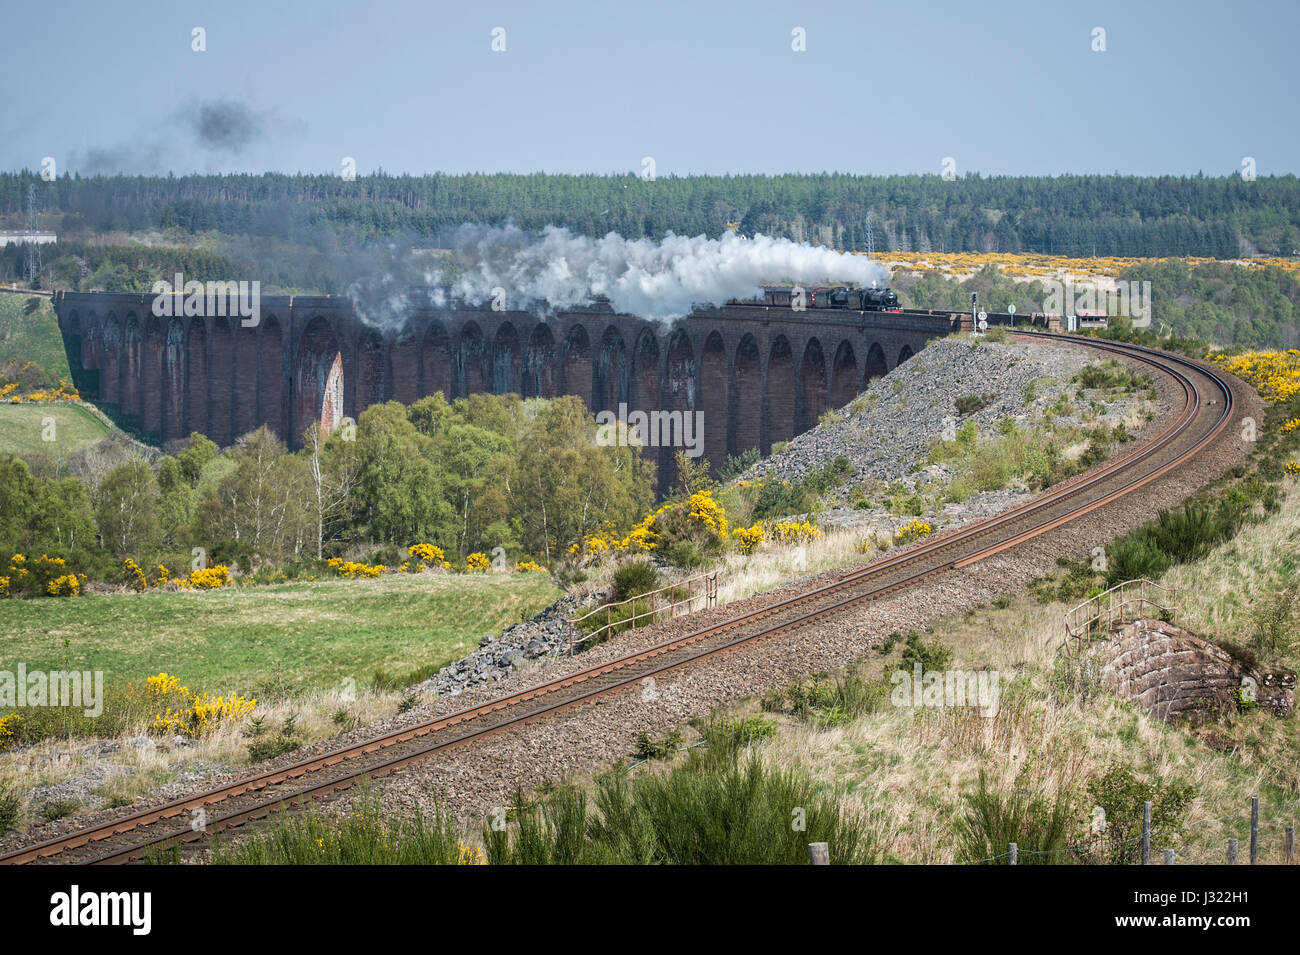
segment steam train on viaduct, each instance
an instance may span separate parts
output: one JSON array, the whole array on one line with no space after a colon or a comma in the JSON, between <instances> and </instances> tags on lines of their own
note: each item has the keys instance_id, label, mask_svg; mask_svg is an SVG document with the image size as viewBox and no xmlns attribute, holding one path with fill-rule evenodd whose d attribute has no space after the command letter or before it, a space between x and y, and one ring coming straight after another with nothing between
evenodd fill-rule
<instances>
[{"instance_id":1,"label":"steam train on viaduct","mask_svg":"<svg viewBox=\"0 0 1300 955\"><path fill-rule=\"evenodd\" d=\"M803 289L804 307L812 309L850 309L881 312L901 312L897 294L888 288L852 288L844 286ZM772 306L791 307L796 286L768 286L764 288L763 304Z\"/></svg>"}]
</instances>

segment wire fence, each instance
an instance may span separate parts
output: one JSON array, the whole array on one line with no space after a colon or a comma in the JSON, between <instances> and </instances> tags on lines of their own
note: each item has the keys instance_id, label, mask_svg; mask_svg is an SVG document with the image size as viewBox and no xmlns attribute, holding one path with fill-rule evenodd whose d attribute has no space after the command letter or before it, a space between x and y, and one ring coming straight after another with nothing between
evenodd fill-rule
<instances>
[{"instance_id":1,"label":"wire fence","mask_svg":"<svg viewBox=\"0 0 1300 955\"><path fill-rule=\"evenodd\" d=\"M1145 803L1142 833L1131 838L1119 840L1100 839L1086 844L1050 849L1026 849L1010 842L1005 851L968 864L1034 864L1045 861L1084 864L1128 864L1124 860L1131 858L1135 864L1195 865L1218 864L1271 864L1292 865L1296 863L1294 815L1300 800L1266 806L1255 796L1245 815L1216 819L1164 833L1150 826L1152 803Z\"/></svg>"}]
</instances>

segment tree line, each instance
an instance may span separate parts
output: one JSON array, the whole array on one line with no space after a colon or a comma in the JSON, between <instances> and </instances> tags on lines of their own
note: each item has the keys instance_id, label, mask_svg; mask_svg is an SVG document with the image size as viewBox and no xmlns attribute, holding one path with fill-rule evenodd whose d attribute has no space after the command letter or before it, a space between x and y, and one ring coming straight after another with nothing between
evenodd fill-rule
<instances>
[{"instance_id":1,"label":"tree line","mask_svg":"<svg viewBox=\"0 0 1300 955\"><path fill-rule=\"evenodd\" d=\"M532 558L549 566L588 534L631 527L653 502L654 466L634 448L595 445L595 421L578 397L521 400L518 396L476 395L450 403L439 393L407 406L396 402L374 405L327 437L315 425L307 431L303 449L293 453L265 427L246 435L225 451L197 432L174 454L150 459L102 446L61 468L40 453L0 458L0 553L56 555L94 579L118 579L126 556L142 564L189 568L196 547L210 563L294 567L336 556L364 555L373 562L399 563L412 543L439 545L451 557L503 547L511 559Z\"/></svg>"},{"instance_id":2,"label":"tree line","mask_svg":"<svg viewBox=\"0 0 1300 955\"><path fill-rule=\"evenodd\" d=\"M29 183L36 180L42 213L58 217L60 231L71 235L159 230L252 237L325 251L347 243L397 235L432 237L461 223L516 224L529 230L559 224L582 234L661 238L665 233L718 235L728 227L820 243L847 250L1029 252L1065 255L1236 257L1245 254L1293 255L1300 249L1300 181L1295 177L1088 176L1026 177L968 175L950 181L936 175L876 176L812 174L663 177L648 181L635 175L488 174L395 176L380 173L347 181L338 176L301 174L63 177L47 182L24 172L0 174L0 213L11 227L21 227Z\"/></svg>"}]
</instances>

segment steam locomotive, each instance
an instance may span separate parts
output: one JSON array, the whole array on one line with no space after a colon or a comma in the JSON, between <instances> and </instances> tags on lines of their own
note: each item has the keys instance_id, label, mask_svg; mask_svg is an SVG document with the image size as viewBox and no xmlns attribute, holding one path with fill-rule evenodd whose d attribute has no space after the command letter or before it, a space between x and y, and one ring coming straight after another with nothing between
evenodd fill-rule
<instances>
[{"instance_id":1,"label":"steam locomotive","mask_svg":"<svg viewBox=\"0 0 1300 955\"><path fill-rule=\"evenodd\" d=\"M867 311L879 311L896 312L901 311L896 293L887 288L865 288L859 289L840 286L804 289L804 307L809 308L856 309ZM764 288L764 304L791 308L794 288L786 286Z\"/></svg>"}]
</instances>

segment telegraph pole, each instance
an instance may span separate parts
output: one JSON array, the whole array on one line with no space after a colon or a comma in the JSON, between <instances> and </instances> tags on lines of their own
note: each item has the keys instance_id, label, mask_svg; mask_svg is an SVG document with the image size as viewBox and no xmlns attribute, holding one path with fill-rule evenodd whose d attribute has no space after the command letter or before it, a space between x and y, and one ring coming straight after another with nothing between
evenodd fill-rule
<instances>
[{"instance_id":1,"label":"telegraph pole","mask_svg":"<svg viewBox=\"0 0 1300 955\"><path fill-rule=\"evenodd\" d=\"M27 206L27 230L28 234L25 251L25 279L29 288L34 287L35 281L42 267L41 252L38 237L36 206L36 185L32 182L29 186Z\"/></svg>"}]
</instances>

